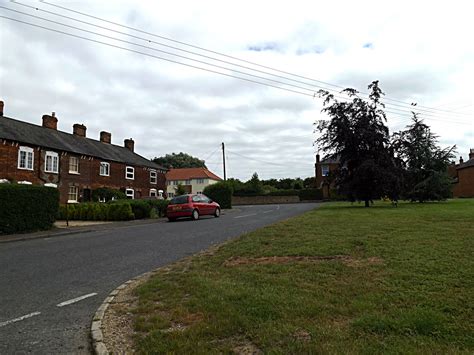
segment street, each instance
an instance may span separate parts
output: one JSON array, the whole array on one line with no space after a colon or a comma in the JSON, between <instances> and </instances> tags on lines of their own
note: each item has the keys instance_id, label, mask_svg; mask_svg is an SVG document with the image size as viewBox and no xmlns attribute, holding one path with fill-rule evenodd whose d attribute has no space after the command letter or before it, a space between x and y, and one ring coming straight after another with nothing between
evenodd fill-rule
<instances>
[{"instance_id":1,"label":"street","mask_svg":"<svg viewBox=\"0 0 474 355\"><path fill-rule=\"evenodd\" d=\"M218 218L204 217L197 221L184 220L171 223L161 221L144 225L114 227L93 232L0 244L0 353L90 353L89 329L94 313L110 291L127 280L148 271L175 261L242 234L318 207L315 203L284 205L239 206Z\"/></svg>"}]
</instances>

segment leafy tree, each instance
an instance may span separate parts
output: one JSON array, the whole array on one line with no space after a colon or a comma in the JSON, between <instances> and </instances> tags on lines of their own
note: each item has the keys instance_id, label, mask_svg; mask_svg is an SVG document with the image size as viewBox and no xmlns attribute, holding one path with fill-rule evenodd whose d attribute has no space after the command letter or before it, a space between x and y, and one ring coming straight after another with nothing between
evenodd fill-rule
<instances>
[{"instance_id":1,"label":"leafy tree","mask_svg":"<svg viewBox=\"0 0 474 355\"><path fill-rule=\"evenodd\" d=\"M247 192L251 192L256 194L260 194L263 193L263 187L262 183L259 179L258 174L255 172L252 176L250 180L246 182L245 187Z\"/></svg>"},{"instance_id":2,"label":"leafy tree","mask_svg":"<svg viewBox=\"0 0 474 355\"><path fill-rule=\"evenodd\" d=\"M198 167L206 168L205 161L198 158L190 155L186 153L181 152L177 153L167 154L161 157L155 157L152 161L168 169L173 168L200 168Z\"/></svg>"},{"instance_id":3,"label":"leafy tree","mask_svg":"<svg viewBox=\"0 0 474 355\"><path fill-rule=\"evenodd\" d=\"M442 200L451 196L451 186L452 182L448 175L447 170L454 155L455 146L442 149L437 144L437 136L433 134L428 126L413 113L412 124L406 127L406 130L398 132L393 135L393 144L398 156L402 161L404 170L403 175L403 196L411 200L420 202L432 200Z\"/></svg>"},{"instance_id":4,"label":"leafy tree","mask_svg":"<svg viewBox=\"0 0 474 355\"><path fill-rule=\"evenodd\" d=\"M182 184L178 184L176 190L175 195L178 196L186 194L187 192L185 188Z\"/></svg>"},{"instance_id":5,"label":"leafy tree","mask_svg":"<svg viewBox=\"0 0 474 355\"><path fill-rule=\"evenodd\" d=\"M315 177L308 177L303 180L303 184L304 188L315 188L316 181Z\"/></svg>"},{"instance_id":6,"label":"leafy tree","mask_svg":"<svg viewBox=\"0 0 474 355\"><path fill-rule=\"evenodd\" d=\"M339 159L341 167L335 172L335 182L339 193L344 194L352 201L357 200L365 202L365 206L369 208L369 202L374 199L386 196L397 200L400 188L399 165L390 144L389 130L385 123L386 116L383 110L384 106L380 101L384 94L378 85L378 81L373 81L368 87L370 92L367 100L361 98L355 89L348 88L342 91L352 100L348 101L338 101L335 96L324 90L319 91L319 95L324 98L324 107L322 111L329 115L330 121L319 121L317 128L322 135L316 141L322 151L327 154L329 158Z\"/></svg>"}]
</instances>

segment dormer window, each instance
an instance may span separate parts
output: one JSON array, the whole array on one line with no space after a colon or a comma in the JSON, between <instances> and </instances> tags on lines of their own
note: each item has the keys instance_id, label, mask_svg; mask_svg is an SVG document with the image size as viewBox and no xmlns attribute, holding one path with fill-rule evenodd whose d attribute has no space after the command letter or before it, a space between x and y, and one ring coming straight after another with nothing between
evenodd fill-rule
<instances>
[{"instance_id":1,"label":"dormer window","mask_svg":"<svg viewBox=\"0 0 474 355\"><path fill-rule=\"evenodd\" d=\"M126 173L125 175L126 179L134 180L134 167L128 166L126 168Z\"/></svg>"},{"instance_id":2,"label":"dormer window","mask_svg":"<svg viewBox=\"0 0 474 355\"><path fill-rule=\"evenodd\" d=\"M58 153L50 151L47 151L45 155L45 172L50 173L58 173L59 165L59 157Z\"/></svg>"}]
</instances>

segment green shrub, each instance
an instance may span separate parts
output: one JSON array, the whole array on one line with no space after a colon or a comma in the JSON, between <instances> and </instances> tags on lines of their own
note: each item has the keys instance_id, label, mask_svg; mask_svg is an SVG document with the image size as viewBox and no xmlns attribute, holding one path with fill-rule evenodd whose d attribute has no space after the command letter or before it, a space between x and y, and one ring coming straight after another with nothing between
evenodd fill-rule
<instances>
[{"instance_id":1,"label":"green shrub","mask_svg":"<svg viewBox=\"0 0 474 355\"><path fill-rule=\"evenodd\" d=\"M300 190L291 189L287 190L281 189L269 193L268 196L298 196L300 191Z\"/></svg>"},{"instance_id":2,"label":"green shrub","mask_svg":"<svg viewBox=\"0 0 474 355\"><path fill-rule=\"evenodd\" d=\"M107 216L107 220L118 221L131 220L135 217L132 211L131 205L128 203L115 203L113 204L109 204Z\"/></svg>"},{"instance_id":3,"label":"green shrub","mask_svg":"<svg viewBox=\"0 0 474 355\"><path fill-rule=\"evenodd\" d=\"M165 217L166 215L166 210L169 203L169 201L167 200L161 200L155 199L157 200L142 200L151 206L153 215L154 214L158 217ZM150 217L155 217L151 215Z\"/></svg>"},{"instance_id":4,"label":"green shrub","mask_svg":"<svg viewBox=\"0 0 474 355\"><path fill-rule=\"evenodd\" d=\"M50 229L55 221L58 214L59 204L59 193L56 188L32 185L2 184L0 187L0 234L6 234Z\"/></svg>"},{"instance_id":5,"label":"green shrub","mask_svg":"<svg viewBox=\"0 0 474 355\"><path fill-rule=\"evenodd\" d=\"M298 195L300 199L300 201L311 200L322 200L323 198L323 194L321 189L304 189L300 190Z\"/></svg>"},{"instance_id":6,"label":"green shrub","mask_svg":"<svg viewBox=\"0 0 474 355\"><path fill-rule=\"evenodd\" d=\"M220 182L207 186L203 191L203 193L210 198L220 204L221 208L225 208L229 209L233 207L231 203L233 190L231 185L225 182Z\"/></svg>"},{"instance_id":7,"label":"green shrub","mask_svg":"<svg viewBox=\"0 0 474 355\"><path fill-rule=\"evenodd\" d=\"M66 218L70 220L80 220L103 221L107 220L114 221L130 220L135 218L129 202L125 203L106 204L104 203L85 203L75 204L61 205L59 209L58 218L65 220Z\"/></svg>"},{"instance_id":8,"label":"green shrub","mask_svg":"<svg viewBox=\"0 0 474 355\"><path fill-rule=\"evenodd\" d=\"M126 199L126 196L124 192L118 190L102 187L104 188L99 188L92 191L92 199L94 202L98 202L100 198L101 199L105 200L107 202L113 200L121 200Z\"/></svg>"}]
</instances>

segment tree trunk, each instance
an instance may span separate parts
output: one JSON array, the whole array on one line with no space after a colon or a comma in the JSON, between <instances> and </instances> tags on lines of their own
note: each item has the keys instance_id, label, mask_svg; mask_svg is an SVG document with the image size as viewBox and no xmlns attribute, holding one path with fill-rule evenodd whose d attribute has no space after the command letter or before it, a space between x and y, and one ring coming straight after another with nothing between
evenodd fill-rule
<instances>
[{"instance_id":1,"label":"tree trunk","mask_svg":"<svg viewBox=\"0 0 474 355\"><path fill-rule=\"evenodd\" d=\"M369 207L370 206L369 201L370 200L365 200L365 207Z\"/></svg>"}]
</instances>

